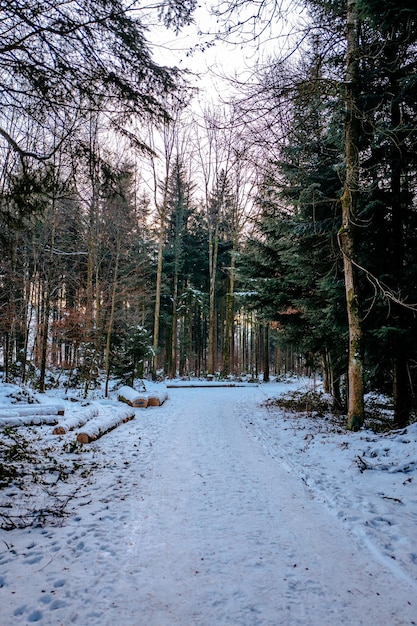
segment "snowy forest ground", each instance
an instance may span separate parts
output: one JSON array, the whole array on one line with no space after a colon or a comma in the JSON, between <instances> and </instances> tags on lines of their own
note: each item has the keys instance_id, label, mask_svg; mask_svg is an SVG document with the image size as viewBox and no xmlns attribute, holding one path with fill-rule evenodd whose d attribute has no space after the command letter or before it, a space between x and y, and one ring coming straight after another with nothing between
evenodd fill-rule
<instances>
[{"instance_id":1,"label":"snowy forest ground","mask_svg":"<svg viewBox=\"0 0 417 626\"><path fill-rule=\"evenodd\" d=\"M266 400L296 389L307 389L311 382L297 380L239 388L169 388L169 399L161 406L134 410L135 417L90 444L77 444L74 431L62 436L53 435L51 425L12 428L1 431L1 440L14 443L11 459L21 472L4 483L0 491L0 625L7 626L27 624L96 626L265 626L404 625L417 623L417 424L392 433L347 432L339 420L328 415L289 413ZM120 405L115 394L111 400L92 399L88 406L115 412ZM67 420L75 405L55 392L38 397L45 404L58 400L65 405ZM0 387L1 406L13 401L9 387Z\"/></svg>"}]
</instances>

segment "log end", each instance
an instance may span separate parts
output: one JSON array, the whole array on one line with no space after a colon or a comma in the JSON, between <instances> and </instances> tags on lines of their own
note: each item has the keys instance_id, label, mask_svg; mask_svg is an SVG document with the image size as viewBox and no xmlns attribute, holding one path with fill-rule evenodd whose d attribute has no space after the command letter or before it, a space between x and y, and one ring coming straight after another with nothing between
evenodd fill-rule
<instances>
[{"instance_id":1,"label":"log end","mask_svg":"<svg viewBox=\"0 0 417 626\"><path fill-rule=\"evenodd\" d=\"M147 407L149 403L148 398L139 398L130 404L135 408L147 408Z\"/></svg>"},{"instance_id":2,"label":"log end","mask_svg":"<svg viewBox=\"0 0 417 626\"><path fill-rule=\"evenodd\" d=\"M55 435L62 435L66 434L67 431L66 430L63 426L58 426L54 428L53 433Z\"/></svg>"},{"instance_id":3,"label":"log end","mask_svg":"<svg viewBox=\"0 0 417 626\"><path fill-rule=\"evenodd\" d=\"M77 436L77 441L80 443L84 443L82 444L88 443L92 440L88 434L86 433L79 433Z\"/></svg>"}]
</instances>

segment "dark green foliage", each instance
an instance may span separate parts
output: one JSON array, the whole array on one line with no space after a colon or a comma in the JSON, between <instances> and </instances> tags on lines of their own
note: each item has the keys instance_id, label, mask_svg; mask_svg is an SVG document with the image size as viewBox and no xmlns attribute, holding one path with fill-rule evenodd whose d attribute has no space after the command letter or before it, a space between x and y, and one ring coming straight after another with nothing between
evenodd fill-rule
<instances>
[{"instance_id":1,"label":"dark green foliage","mask_svg":"<svg viewBox=\"0 0 417 626\"><path fill-rule=\"evenodd\" d=\"M182 26L189 24L193 21L192 16L193 12L197 6L197 0L167 0L160 5L160 11L163 21L167 27L173 28L177 33Z\"/></svg>"},{"instance_id":2,"label":"dark green foliage","mask_svg":"<svg viewBox=\"0 0 417 626\"><path fill-rule=\"evenodd\" d=\"M33 217L42 213L48 205L48 196L53 183L52 168L28 167L17 163L15 168L3 171L2 189L0 195L0 243L6 248L12 238L12 233L17 229L28 228L33 222Z\"/></svg>"},{"instance_id":3,"label":"dark green foliage","mask_svg":"<svg viewBox=\"0 0 417 626\"><path fill-rule=\"evenodd\" d=\"M310 67L304 68L305 79L293 87L292 106L292 123L288 131L288 143L281 149L281 161L271 163L270 174L264 181L259 198L261 216L257 225L257 238L250 243L246 252L246 270L252 280L248 288L255 288L251 303L266 319L273 320L280 330L281 340L296 346L303 352L307 363L317 367L322 360L331 370L333 380L339 379L345 373L347 329L342 264L336 235L340 226L340 205L338 201L341 191L341 186L338 168L341 147L340 116L337 99L324 100L317 89L317 58L313 55ZM311 68L316 68L312 78Z\"/></svg>"},{"instance_id":4,"label":"dark green foliage","mask_svg":"<svg viewBox=\"0 0 417 626\"><path fill-rule=\"evenodd\" d=\"M407 21L416 19L416 6L414 0L384 0L384 2L376 0L359 0L359 4L360 14L363 20L369 20L375 30L386 33L397 28L399 24L404 25Z\"/></svg>"},{"instance_id":5,"label":"dark green foliage","mask_svg":"<svg viewBox=\"0 0 417 626\"><path fill-rule=\"evenodd\" d=\"M83 0L76 2L52 3L46 0L31 2L17 1L0 3L1 31L0 64L2 72L1 86L3 109L16 106L16 92L25 93L27 98L26 111L33 116L37 110L38 122L49 110L81 103L86 98L94 108L102 105L103 99L112 98L111 109L122 101L130 112L164 114L164 106L160 98L163 93L176 87L177 76L175 72L160 67L153 62L141 18L141 10L129 11L123 0ZM161 11L167 23L179 26L189 20L193 3L177 3L169 2L161 4Z\"/></svg>"},{"instance_id":6,"label":"dark green foliage","mask_svg":"<svg viewBox=\"0 0 417 626\"><path fill-rule=\"evenodd\" d=\"M150 357L152 353L152 339L148 331L144 328L139 326L136 328L129 328L119 329L113 340L111 355L111 370L115 377L120 379L125 383L134 386L135 380L143 378L144 372L144 361Z\"/></svg>"},{"instance_id":7,"label":"dark green foliage","mask_svg":"<svg viewBox=\"0 0 417 626\"><path fill-rule=\"evenodd\" d=\"M408 422L415 394L410 383L415 386L417 381L412 366L417 348L416 334L417 330L415 311L408 306L417 302L417 266L416 262L417 214L415 195L417 180L417 100L415 51L417 40L417 8L409 2L381 3L365 0L360 3L363 16L361 75L362 89L360 104L363 114L365 132L362 138L364 192L361 200L363 227L360 264L364 267L363 289L368 309L365 326L369 333L368 354L370 369L375 375L374 381L385 390L390 379L393 390L396 423L402 427Z\"/></svg>"},{"instance_id":8,"label":"dark green foliage","mask_svg":"<svg viewBox=\"0 0 417 626\"><path fill-rule=\"evenodd\" d=\"M346 22L346 2L318 1L308 2L316 29L311 41L311 52L299 66L305 78L294 80L290 89L279 89L280 73L269 83L275 85L274 98L284 92L291 120L286 132L287 142L281 150L281 158L271 163L260 198L262 216L258 224L257 237L248 248L250 287L254 286L253 304L267 317L276 321L285 340L294 342L306 352L328 356L337 376L345 370L347 328L345 311L342 263L338 239L341 188L344 177L343 92L345 49L342 44ZM417 208L415 203L417 179L417 87L415 54L417 39L417 8L410 2L378 2L364 0L359 3L361 19L359 45L357 99L360 122L359 142L360 176L356 224L361 297L363 307L368 385L393 393L397 425L405 425L409 419L417 381L414 364L417 347L417 268ZM333 33L327 33L330 18ZM334 78L339 76L340 88Z\"/></svg>"}]
</instances>

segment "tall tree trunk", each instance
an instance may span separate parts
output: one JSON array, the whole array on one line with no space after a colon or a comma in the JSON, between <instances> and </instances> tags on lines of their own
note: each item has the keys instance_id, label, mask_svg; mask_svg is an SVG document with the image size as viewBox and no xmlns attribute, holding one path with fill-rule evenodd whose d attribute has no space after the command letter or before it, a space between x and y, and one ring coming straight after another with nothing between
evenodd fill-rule
<instances>
[{"instance_id":1,"label":"tall tree trunk","mask_svg":"<svg viewBox=\"0 0 417 626\"><path fill-rule=\"evenodd\" d=\"M154 376L155 378L158 365L159 335L159 324L161 300L162 275L163 263L163 250L165 231L165 220L166 214L165 199L164 204L160 214L160 226L158 242L157 273L156 280L154 318L153 337L153 348L152 371L153 378Z\"/></svg>"},{"instance_id":2,"label":"tall tree trunk","mask_svg":"<svg viewBox=\"0 0 417 626\"><path fill-rule=\"evenodd\" d=\"M405 427L409 421L412 404L412 389L409 377L408 349L404 331L407 327L407 321L408 311L403 307L394 303L391 307L391 315L394 324L399 330L398 336L393 346L393 386L394 422L398 428ZM403 186L402 181L408 178L405 176L401 136L396 141L393 137L390 157L391 179L392 209L392 242L393 252L392 256L393 270L395 281L400 284L405 266L405 248L404 235L405 213ZM390 78L390 91L393 95L391 107L391 127L394 132L402 126L402 114L398 95L400 90L397 77L393 71ZM393 51L391 62L391 68L395 63L395 52Z\"/></svg>"},{"instance_id":3,"label":"tall tree trunk","mask_svg":"<svg viewBox=\"0 0 417 626\"><path fill-rule=\"evenodd\" d=\"M117 244L116 256L113 277L113 281L111 297L111 305L106 338L105 359L106 382L105 385L105 397L108 397L108 391L110 375L110 356L111 340L113 329L115 314L115 309L117 285L117 281L119 268L120 248L120 242L118 239Z\"/></svg>"},{"instance_id":4,"label":"tall tree trunk","mask_svg":"<svg viewBox=\"0 0 417 626\"><path fill-rule=\"evenodd\" d=\"M99 156L98 141L98 118L97 114L91 114L89 121L90 126L89 131L89 145L91 153L89 163L89 183L91 186L91 195L88 206L88 219L87 242L88 255L87 260L86 293L86 305L85 334L81 341L90 343L93 339L93 334L97 312L95 309L95 291L94 286L97 282L95 279L98 263L98 224L99 202L99 187L100 181L98 169Z\"/></svg>"},{"instance_id":5,"label":"tall tree trunk","mask_svg":"<svg viewBox=\"0 0 417 626\"><path fill-rule=\"evenodd\" d=\"M347 0L347 39L345 104L346 108L345 133L345 146L346 176L343 194L341 198L342 216L342 226L339 233L340 244L343 255L344 273L349 334L348 373L348 428L352 430L359 430L363 424L364 418L364 369L363 360L364 356L361 308L361 300L359 291L358 270L355 264L357 241L357 231L356 226L359 178L359 160L358 143L360 127L357 110L358 68L359 43L358 38L358 5L357 0Z\"/></svg>"},{"instance_id":6,"label":"tall tree trunk","mask_svg":"<svg viewBox=\"0 0 417 626\"><path fill-rule=\"evenodd\" d=\"M170 377L175 377L177 369L178 340L177 334L178 318L177 310L178 304L178 271L177 266L174 271L174 275L172 301L172 322L171 345L171 354L169 360L169 369L168 373Z\"/></svg>"},{"instance_id":7,"label":"tall tree trunk","mask_svg":"<svg viewBox=\"0 0 417 626\"><path fill-rule=\"evenodd\" d=\"M264 362L263 367L263 382L270 382L270 340L269 323L264 323L264 349L263 358Z\"/></svg>"},{"instance_id":8,"label":"tall tree trunk","mask_svg":"<svg viewBox=\"0 0 417 626\"><path fill-rule=\"evenodd\" d=\"M208 361L207 372L209 375L213 375L215 371L216 361L216 318L215 293L217 270L218 246L219 242L218 235L218 225L217 221L214 230L210 229L209 236L209 322L208 345Z\"/></svg>"},{"instance_id":9,"label":"tall tree trunk","mask_svg":"<svg viewBox=\"0 0 417 626\"><path fill-rule=\"evenodd\" d=\"M223 356L222 376L226 376L230 374L232 370L231 363L232 365L232 351L234 328L234 296L235 274L235 260L236 254L235 245L234 243L231 253L231 262L229 272L229 281L228 292L226 295L226 309L225 330L225 334Z\"/></svg>"},{"instance_id":10,"label":"tall tree trunk","mask_svg":"<svg viewBox=\"0 0 417 626\"><path fill-rule=\"evenodd\" d=\"M51 212L49 217L51 224L51 231L49 244L50 248L49 257L47 261L48 265L45 278L45 284L44 297L42 333L41 342L41 355L39 381L39 390L41 393L45 392L45 384L47 363L49 328L51 309L52 292L53 288L52 284L54 263L53 252L55 243L56 227L56 202L55 197L52 197Z\"/></svg>"}]
</instances>

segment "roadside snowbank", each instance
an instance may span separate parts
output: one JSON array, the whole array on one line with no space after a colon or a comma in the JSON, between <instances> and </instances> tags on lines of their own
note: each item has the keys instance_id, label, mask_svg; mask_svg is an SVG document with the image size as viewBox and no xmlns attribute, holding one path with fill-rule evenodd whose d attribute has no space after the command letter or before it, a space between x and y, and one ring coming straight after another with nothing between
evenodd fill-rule
<instances>
[{"instance_id":1,"label":"roadside snowbank","mask_svg":"<svg viewBox=\"0 0 417 626\"><path fill-rule=\"evenodd\" d=\"M269 406L254 418L246 416L244 424L248 431L270 454L284 462L290 472L300 477L315 498L325 503L329 510L373 550L379 559L409 581L417 582L417 423L397 431L377 433L364 429L356 433L346 431L343 421L327 416L306 417ZM264 394L269 398L286 392L269 387L264 386Z\"/></svg>"}]
</instances>

